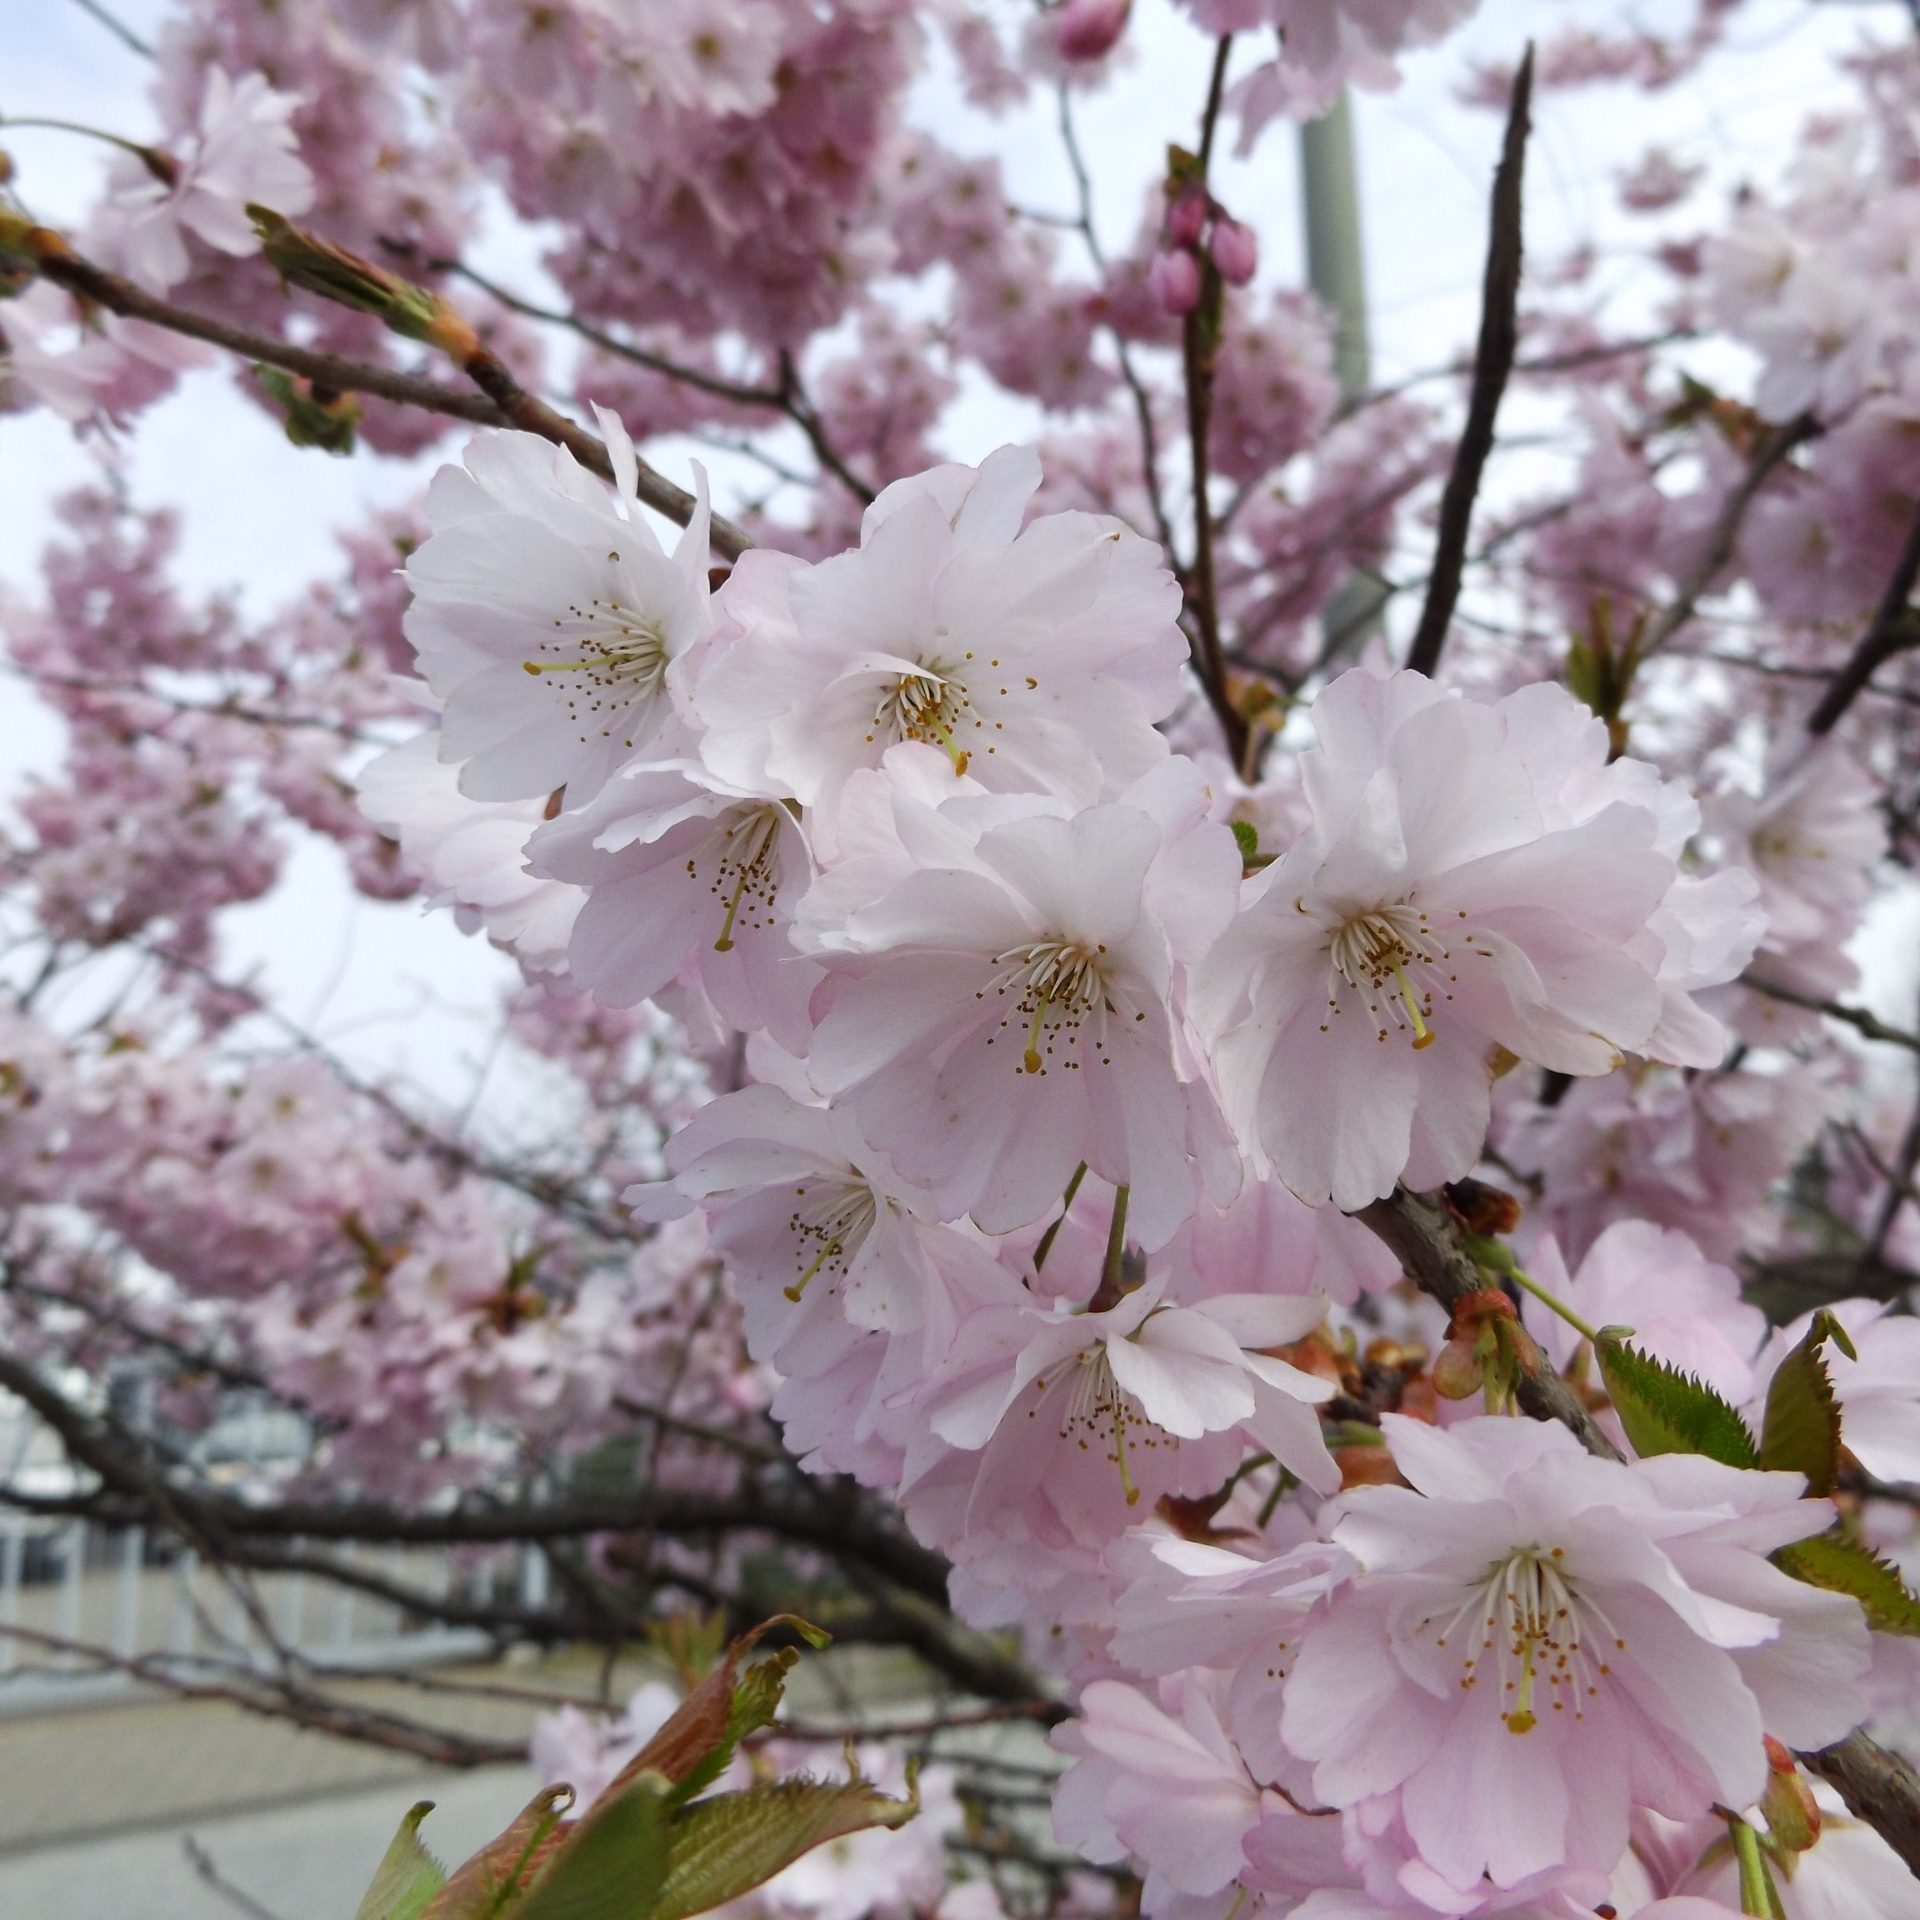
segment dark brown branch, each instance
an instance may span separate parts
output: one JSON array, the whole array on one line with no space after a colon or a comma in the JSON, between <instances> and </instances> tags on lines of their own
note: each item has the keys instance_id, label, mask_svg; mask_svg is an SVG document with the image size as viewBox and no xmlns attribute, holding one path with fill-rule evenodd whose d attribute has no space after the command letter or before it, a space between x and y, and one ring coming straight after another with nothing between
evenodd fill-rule
<instances>
[{"instance_id":1,"label":"dark brown branch","mask_svg":"<svg viewBox=\"0 0 1920 1920\"><path fill-rule=\"evenodd\" d=\"M1673 600L1649 622L1638 649L1642 660L1661 650L1693 617L1699 601L1730 560L1748 510L1767 480L1795 449L1823 431L1813 416L1804 414L1773 431L1757 447L1739 484L1727 496L1700 557L1684 578Z\"/></svg>"},{"instance_id":2,"label":"dark brown branch","mask_svg":"<svg viewBox=\"0 0 1920 1920\"><path fill-rule=\"evenodd\" d=\"M1914 618L1909 603L1920 569L1920 510L1916 513L1901 553L1873 621L1851 656L1833 679L1808 722L1808 733L1817 738L1829 732L1868 684L1879 667L1900 652L1920 646L1920 621Z\"/></svg>"},{"instance_id":3,"label":"dark brown branch","mask_svg":"<svg viewBox=\"0 0 1920 1920\"><path fill-rule=\"evenodd\" d=\"M1920 1778L1906 1761L1880 1746L1860 1730L1822 1751L1799 1753L1800 1761L1838 1790L1851 1812L1888 1842L1915 1876L1920 1878Z\"/></svg>"},{"instance_id":4,"label":"dark brown branch","mask_svg":"<svg viewBox=\"0 0 1920 1920\"><path fill-rule=\"evenodd\" d=\"M1450 1311L1463 1298L1488 1286L1481 1268L1462 1247L1452 1218L1437 1199L1400 1188L1389 1198L1373 1202L1356 1214L1398 1257L1408 1278ZM1592 1455L1615 1461L1623 1458L1561 1375L1547 1366L1537 1377L1521 1377L1517 1396L1524 1411L1535 1418L1557 1420L1569 1428Z\"/></svg>"},{"instance_id":5,"label":"dark brown branch","mask_svg":"<svg viewBox=\"0 0 1920 1920\"><path fill-rule=\"evenodd\" d=\"M1741 977L1741 984L1770 998L1815 1012L1849 1025L1868 1039L1898 1046L1920 1054L1920 1036L1885 1023L1868 1010L1802 993L1767 981L1750 973Z\"/></svg>"},{"instance_id":6,"label":"dark brown branch","mask_svg":"<svg viewBox=\"0 0 1920 1920\"><path fill-rule=\"evenodd\" d=\"M1193 630L1190 637L1195 668L1203 689L1221 727L1235 768L1243 769L1249 742L1249 726L1231 699L1220 635L1214 556L1214 523L1210 496L1210 434L1214 369L1221 323L1224 283L1210 256L1200 261L1201 287L1197 303L1185 318L1183 330L1183 370L1191 460L1195 557L1184 584ZM1198 181L1204 186L1221 106L1233 35L1227 33L1218 41L1203 118L1198 163Z\"/></svg>"},{"instance_id":7,"label":"dark brown branch","mask_svg":"<svg viewBox=\"0 0 1920 1920\"><path fill-rule=\"evenodd\" d=\"M1494 441L1495 421L1517 350L1517 300L1523 260L1523 183L1533 69L1533 49L1530 42L1515 76L1503 147L1492 188L1489 244L1484 275L1482 312L1466 421L1442 498L1433 566L1421 617L1405 665L1431 675L1440 659L1460 591L1474 504Z\"/></svg>"},{"instance_id":8,"label":"dark brown branch","mask_svg":"<svg viewBox=\"0 0 1920 1920\"><path fill-rule=\"evenodd\" d=\"M651 1531L701 1539L734 1532L763 1532L847 1562L856 1561L907 1592L945 1606L946 1560L882 1520L851 1482L799 1480L781 1489L749 1478L725 1496L644 1485L614 1498L559 1498L549 1503L458 1507L442 1512L411 1512L375 1503L285 1501L257 1507L205 1489L158 1488L150 1469L97 1418L78 1408L15 1356L0 1352L0 1386L20 1397L58 1435L72 1459L94 1474L113 1501L87 1509L126 1525L152 1512L160 1499L185 1524L234 1555L243 1544L298 1538L397 1544L447 1545L569 1540L594 1534Z\"/></svg>"},{"instance_id":9,"label":"dark brown branch","mask_svg":"<svg viewBox=\"0 0 1920 1920\"><path fill-rule=\"evenodd\" d=\"M498 358L482 347L467 357L463 368L482 394L463 393L428 379L329 353L296 347L275 337L237 328L168 303L83 259L50 229L33 228L22 236L40 275L95 305L290 371L336 391L366 393L479 425L519 427L565 447L602 479L613 479L608 452L599 440L521 388ZM684 527L697 506L694 497L641 460L637 490L641 501ZM752 543L744 531L722 516L712 516L713 549L732 561Z\"/></svg>"},{"instance_id":10,"label":"dark brown branch","mask_svg":"<svg viewBox=\"0 0 1920 1920\"><path fill-rule=\"evenodd\" d=\"M762 387L706 373L636 345L575 316L531 302L488 279L453 257L426 261L428 270L454 274L470 282L503 306L526 317L564 328L608 353L700 391L735 404L762 407L785 415L801 428L822 468L835 476L866 505L875 497L874 489L850 469L828 439L821 419L802 389L785 349L781 355L782 378L778 387ZM411 261L419 259L419 250L407 243L383 238L381 244L389 252Z\"/></svg>"}]
</instances>

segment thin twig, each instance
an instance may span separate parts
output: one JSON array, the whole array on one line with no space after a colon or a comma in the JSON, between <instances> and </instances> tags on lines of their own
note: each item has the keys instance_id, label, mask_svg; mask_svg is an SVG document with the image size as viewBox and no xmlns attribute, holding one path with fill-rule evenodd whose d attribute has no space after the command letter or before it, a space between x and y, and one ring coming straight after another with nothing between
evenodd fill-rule
<instances>
[{"instance_id":1,"label":"thin twig","mask_svg":"<svg viewBox=\"0 0 1920 1920\"><path fill-rule=\"evenodd\" d=\"M1517 349L1517 303L1523 256L1523 182L1533 70L1533 48L1530 42L1515 76L1503 147L1492 189L1489 243L1484 276L1481 322L1467 417L1441 502L1433 566L1421 617L1405 665L1430 676L1437 667L1460 592L1473 508L1494 439L1495 421Z\"/></svg>"},{"instance_id":2,"label":"thin twig","mask_svg":"<svg viewBox=\"0 0 1920 1920\"><path fill-rule=\"evenodd\" d=\"M22 236L41 275L93 304L291 371L333 391L367 393L478 425L519 427L561 445L604 480L614 476L604 443L523 389L496 355L481 347L468 356L462 368L481 390L481 396L460 392L427 378L296 346L274 337L237 328L164 301L78 256L58 233L35 227ZM637 468L639 500L684 527L698 506L694 497L641 460ZM744 531L720 515L711 516L713 549L731 561L753 543Z\"/></svg>"},{"instance_id":3,"label":"thin twig","mask_svg":"<svg viewBox=\"0 0 1920 1920\"><path fill-rule=\"evenodd\" d=\"M1920 621L1914 620L1909 603L1920 569L1920 510L1916 513L1899 558L1869 629L1827 689L1806 726L1810 737L1822 737L1835 726L1881 665L1896 654L1920 645Z\"/></svg>"},{"instance_id":4,"label":"thin twig","mask_svg":"<svg viewBox=\"0 0 1920 1920\"><path fill-rule=\"evenodd\" d=\"M1870 1040L1896 1045L1920 1055L1920 1035L1886 1024L1869 1010L1821 998L1771 983L1750 973L1740 977L1742 984L1770 998L1815 1012L1849 1025Z\"/></svg>"},{"instance_id":5,"label":"thin twig","mask_svg":"<svg viewBox=\"0 0 1920 1920\"><path fill-rule=\"evenodd\" d=\"M1215 355L1217 351L1223 293L1218 267L1209 258L1202 261L1200 299L1184 318L1183 367L1192 475L1194 558L1186 583L1187 604L1193 623L1191 642L1196 673L1223 732L1234 767L1242 769L1251 735L1246 720L1232 703L1221 642L1214 560L1214 526L1210 497L1210 429ZM1225 34L1218 41L1203 118L1198 160L1198 180L1204 187L1220 111L1233 35Z\"/></svg>"},{"instance_id":6,"label":"thin twig","mask_svg":"<svg viewBox=\"0 0 1920 1920\"><path fill-rule=\"evenodd\" d=\"M1164 503L1158 468L1158 431L1154 421L1150 396L1131 356L1129 344L1117 329L1110 329L1121 373L1132 399L1140 436L1143 481L1157 536L1172 568L1179 570L1171 522ZM1094 267L1104 280L1108 268L1094 222L1092 180L1079 141L1072 111L1070 88L1063 82L1058 90L1058 116L1062 143L1075 183L1079 210L1077 218L1068 223L1080 233Z\"/></svg>"},{"instance_id":7,"label":"thin twig","mask_svg":"<svg viewBox=\"0 0 1920 1920\"><path fill-rule=\"evenodd\" d=\"M1699 601L1730 559L1749 508L1766 481L1794 449L1823 431L1813 416L1804 414L1773 431L1758 445L1740 482L1727 496L1701 555L1684 578L1674 599L1649 622L1638 648L1643 661L1659 651L1693 618Z\"/></svg>"},{"instance_id":8,"label":"thin twig","mask_svg":"<svg viewBox=\"0 0 1920 1920\"><path fill-rule=\"evenodd\" d=\"M221 1874L211 1856L199 1843L192 1833L182 1837L182 1846L185 1857L199 1879L218 1895L250 1920L280 1920L274 1912Z\"/></svg>"},{"instance_id":9,"label":"thin twig","mask_svg":"<svg viewBox=\"0 0 1920 1920\"><path fill-rule=\"evenodd\" d=\"M109 31L133 52L147 59L155 58L152 45L117 18L98 0L74 0L75 4Z\"/></svg>"},{"instance_id":10,"label":"thin twig","mask_svg":"<svg viewBox=\"0 0 1920 1920\"><path fill-rule=\"evenodd\" d=\"M426 261L428 269L462 277L502 305L526 317L563 327L608 353L717 398L741 405L761 407L783 414L801 428L823 469L831 473L866 505L874 499L874 489L850 469L828 439L821 419L802 389L786 350L781 355L782 377L778 387L761 387L706 373L631 343L571 314L539 305L506 289L453 257ZM382 239L385 250L411 260L419 251L407 243Z\"/></svg>"}]
</instances>

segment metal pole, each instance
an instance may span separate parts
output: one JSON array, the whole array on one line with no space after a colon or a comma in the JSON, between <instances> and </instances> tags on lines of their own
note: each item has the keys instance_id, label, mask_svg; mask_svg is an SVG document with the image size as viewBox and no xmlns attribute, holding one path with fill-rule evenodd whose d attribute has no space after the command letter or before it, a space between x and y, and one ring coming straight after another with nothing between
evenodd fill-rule
<instances>
[{"instance_id":1,"label":"metal pole","mask_svg":"<svg viewBox=\"0 0 1920 1920\"><path fill-rule=\"evenodd\" d=\"M1335 367L1343 399L1351 400L1366 390L1371 380L1366 284L1354 135L1349 97L1345 92L1323 118L1301 124L1300 151L1309 286L1335 317Z\"/></svg>"},{"instance_id":2,"label":"metal pole","mask_svg":"<svg viewBox=\"0 0 1920 1920\"><path fill-rule=\"evenodd\" d=\"M1366 280L1355 143L1350 98L1344 91L1330 111L1319 119L1301 124L1299 140L1308 283L1334 319L1334 365L1342 399L1350 402L1367 391L1371 378ZM1355 573L1342 582L1322 610L1322 665L1358 650L1377 629L1387 595L1378 581Z\"/></svg>"}]
</instances>

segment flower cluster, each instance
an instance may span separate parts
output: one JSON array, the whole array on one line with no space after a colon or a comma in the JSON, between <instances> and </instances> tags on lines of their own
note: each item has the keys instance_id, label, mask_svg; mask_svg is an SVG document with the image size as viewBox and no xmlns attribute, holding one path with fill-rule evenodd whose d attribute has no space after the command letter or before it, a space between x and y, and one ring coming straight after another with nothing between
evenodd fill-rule
<instances>
[{"instance_id":1,"label":"flower cluster","mask_svg":"<svg viewBox=\"0 0 1920 1920\"><path fill-rule=\"evenodd\" d=\"M1209 183L1217 115L1311 117L1462 21L1464 0L1181 0L1214 47L1201 136L1153 167L1132 245L1108 248L1074 114L1128 71L1130 0L1018 8L902 0L189 0L157 45L154 144L117 147L96 211L56 247L11 175L0 211L0 401L119 436L197 360L213 313L297 445L410 454L485 423L412 504L349 537L343 575L263 619L167 585L176 529L111 486L66 501L39 602L0 605L12 663L61 724L0 848L0 1331L91 1447L135 1449L99 1510L162 1528L169 1475L238 1527L283 1500L486 1552L516 1515L566 1588L488 1612L467 1561L413 1609L616 1650L684 1599L741 1610L783 1580L960 1681L1068 1717L1015 1761L1025 1811L995 1826L979 1751L938 1748L916 1826L848 1835L759 1888L739 1920L998 1920L1043 1904L1017 1872L949 1881L948 1843L1033 1858L1037 1768L1052 1801L1046 1920L1139 1910L1152 1920L1907 1914L1913 1885L1881 1839L1793 1757L1917 1725L1920 1373L1915 1037L1882 990L1913 905L1915 452L1920 63L1909 46L1850 55L1862 113L1813 123L1784 181L1649 246L1670 339L1612 338L1586 260L1530 258L1520 379L1576 473L1489 494L1440 670L1397 669L1402 589L1429 570L1417 516L1452 453L1445 407L1337 384L1330 314L1259 282L1261 240ZM464 1104L332 1054L242 953L248 909L328 888L448 910L506 984ZM1552 40L1537 85L1668 84L1708 58L1736 7L1704 0L1691 27ZM535 1763L593 1798L675 1710L652 1683L611 1723L568 1707L539 1722ZM929 71L987 125L1044 90L1069 166L1035 181L1018 135L948 143L911 93ZM219 1507L222 1419L265 1404L298 1440ZM1619 176L1633 218L1680 219L1709 171L1661 147ZM1034 434L971 465L946 459L959 409L989 388ZM543 250L553 309L475 271L499 223ZM793 1727L731 1759L737 1783L804 1761ZM904 1751L861 1732L860 1771L911 1796ZM1755 359L1751 389L1717 390L1730 340Z\"/></svg>"}]
</instances>

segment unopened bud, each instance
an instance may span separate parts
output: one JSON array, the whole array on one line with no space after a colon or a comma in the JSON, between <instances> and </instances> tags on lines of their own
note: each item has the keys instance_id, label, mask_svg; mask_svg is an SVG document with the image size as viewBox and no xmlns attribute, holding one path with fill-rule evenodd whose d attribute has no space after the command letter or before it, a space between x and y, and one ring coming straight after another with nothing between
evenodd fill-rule
<instances>
[{"instance_id":1,"label":"unopened bud","mask_svg":"<svg viewBox=\"0 0 1920 1920\"><path fill-rule=\"evenodd\" d=\"M374 314L396 333L437 345L462 362L480 345L469 323L438 296L365 259L297 227L277 213L256 203L246 209L263 243L264 254L284 280L340 304Z\"/></svg>"},{"instance_id":2,"label":"unopened bud","mask_svg":"<svg viewBox=\"0 0 1920 1920\"><path fill-rule=\"evenodd\" d=\"M1197 246L1205 229L1209 203L1204 188L1195 185L1183 188L1170 201L1165 222L1166 243L1175 248L1191 248Z\"/></svg>"},{"instance_id":3,"label":"unopened bud","mask_svg":"<svg viewBox=\"0 0 1920 1920\"><path fill-rule=\"evenodd\" d=\"M355 395L319 389L310 380L267 365L256 365L253 370L265 390L281 406L287 438L296 447L314 447L339 456L353 452L363 410Z\"/></svg>"},{"instance_id":4,"label":"unopened bud","mask_svg":"<svg viewBox=\"0 0 1920 1920\"><path fill-rule=\"evenodd\" d=\"M1215 219L1210 242L1211 257L1224 280L1233 285L1244 285L1251 281L1258 267L1258 240L1252 229L1223 215Z\"/></svg>"},{"instance_id":5,"label":"unopened bud","mask_svg":"<svg viewBox=\"0 0 1920 1920\"><path fill-rule=\"evenodd\" d=\"M1822 1833L1822 1815L1810 1786L1785 1748L1771 1736L1765 1736L1769 1772L1767 1789L1759 1804L1774 1844L1788 1853L1803 1853L1814 1846Z\"/></svg>"},{"instance_id":6,"label":"unopened bud","mask_svg":"<svg viewBox=\"0 0 1920 1920\"><path fill-rule=\"evenodd\" d=\"M1118 40L1128 21L1132 0L1067 0L1055 16L1056 45L1062 57L1071 61L1090 61L1104 56Z\"/></svg>"},{"instance_id":7,"label":"unopened bud","mask_svg":"<svg viewBox=\"0 0 1920 1920\"><path fill-rule=\"evenodd\" d=\"M164 150L153 147L142 146L136 148L135 152L150 175L170 190L179 184L182 171L180 163Z\"/></svg>"},{"instance_id":8,"label":"unopened bud","mask_svg":"<svg viewBox=\"0 0 1920 1920\"><path fill-rule=\"evenodd\" d=\"M1521 1378L1538 1377L1544 1363L1540 1349L1523 1327L1511 1300L1496 1288L1483 1288L1463 1297L1453 1309L1448 1338L1430 1373L1435 1391L1451 1399L1466 1399L1477 1389L1483 1391L1488 1413L1504 1412L1513 1405Z\"/></svg>"},{"instance_id":9,"label":"unopened bud","mask_svg":"<svg viewBox=\"0 0 1920 1920\"><path fill-rule=\"evenodd\" d=\"M1163 310L1169 314L1179 316L1192 312L1199 305L1201 278L1198 262L1192 254L1184 250L1171 250L1157 253L1148 271L1148 284Z\"/></svg>"}]
</instances>

